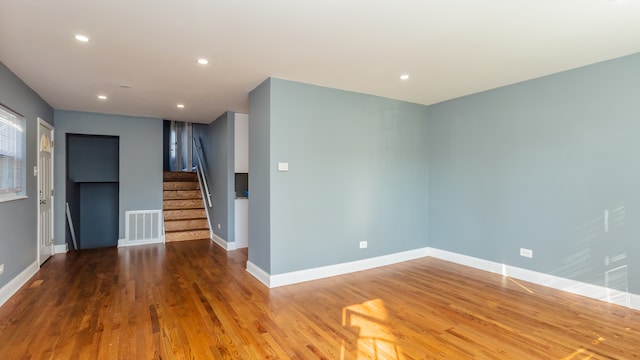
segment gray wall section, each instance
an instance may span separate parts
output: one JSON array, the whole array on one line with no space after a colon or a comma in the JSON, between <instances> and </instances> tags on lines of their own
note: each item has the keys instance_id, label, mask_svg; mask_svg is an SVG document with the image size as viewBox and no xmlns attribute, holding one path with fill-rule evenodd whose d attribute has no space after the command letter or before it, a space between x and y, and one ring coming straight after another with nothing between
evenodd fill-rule
<instances>
[{"instance_id":1,"label":"gray wall section","mask_svg":"<svg viewBox=\"0 0 640 360\"><path fill-rule=\"evenodd\" d=\"M227 200L227 226L228 242L235 242L235 158L235 112L227 112L226 114L227 132L226 130L227 142L226 160L227 164L226 171L226 185L225 192Z\"/></svg>"},{"instance_id":2,"label":"gray wall section","mask_svg":"<svg viewBox=\"0 0 640 360\"><path fill-rule=\"evenodd\" d=\"M249 192L248 260L266 272L271 274L271 265L270 190L270 119L271 79L268 79L249 93Z\"/></svg>"},{"instance_id":3,"label":"gray wall section","mask_svg":"<svg viewBox=\"0 0 640 360\"><path fill-rule=\"evenodd\" d=\"M640 294L640 159L640 56L638 54L429 106L430 225L429 246L598 285L605 285L605 271L626 265L628 278L619 280L615 288L626 285L632 293ZM534 251L533 260L518 256L520 246Z\"/></svg>"},{"instance_id":4,"label":"gray wall section","mask_svg":"<svg viewBox=\"0 0 640 360\"><path fill-rule=\"evenodd\" d=\"M352 261L426 247L427 243L428 206L427 135L427 108L421 105L283 80L271 78L270 125L270 161L271 275ZM277 162L289 162L289 172L277 172ZM368 241L368 249L359 249L359 241ZM251 204L254 200L254 188L250 183ZM250 127L256 122L252 112ZM250 170L250 179L255 174ZM252 156L250 163L256 162ZM250 221L256 218L250 215Z\"/></svg>"},{"instance_id":5,"label":"gray wall section","mask_svg":"<svg viewBox=\"0 0 640 360\"><path fill-rule=\"evenodd\" d=\"M208 174L207 179L213 201L213 208L207 207L212 224L214 233L221 238L228 242L235 242L234 230L234 183L233 140L234 136L233 113L227 112L208 125L200 124L193 124L193 130L194 138L199 137L203 148L205 165ZM217 228L220 223L220 229Z\"/></svg>"},{"instance_id":6,"label":"gray wall section","mask_svg":"<svg viewBox=\"0 0 640 360\"><path fill-rule=\"evenodd\" d=\"M5 202L0 203L0 264L5 264L5 271L0 277L0 289L21 272L37 260L37 203L38 199L36 177L33 176L33 169L37 164L38 141L37 143L38 116L53 125L53 109L22 81L9 70L4 64L0 62L0 103L23 115L26 123L26 193L28 199ZM64 181L60 184L64 187Z\"/></svg>"},{"instance_id":7,"label":"gray wall section","mask_svg":"<svg viewBox=\"0 0 640 360\"><path fill-rule=\"evenodd\" d=\"M54 115L56 123L55 136L56 147L55 158L55 184L65 184L66 168L66 133L119 136L120 153L119 176L119 238L123 240L125 223L124 212L131 210L153 210L162 209L162 119L112 115L61 110L55 110ZM56 244L63 244L66 225L65 220L65 206L66 190L64 186L57 186L55 193L55 232Z\"/></svg>"}]
</instances>

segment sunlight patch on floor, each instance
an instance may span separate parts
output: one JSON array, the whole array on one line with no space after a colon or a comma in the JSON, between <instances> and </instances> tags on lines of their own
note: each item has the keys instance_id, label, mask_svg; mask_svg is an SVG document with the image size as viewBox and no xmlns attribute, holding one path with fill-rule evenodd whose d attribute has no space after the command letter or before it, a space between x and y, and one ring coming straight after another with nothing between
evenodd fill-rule
<instances>
[{"instance_id":1,"label":"sunlight patch on floor","mask_svg":"<svg viewBox=\"0 0 640 360\"><path fill-rule=\"evenodd\" d=\"M593 350L583 348L579 348L570 355L561 360L570 360L601 359L610 359L610 357L602 355L597 352ZM594 345L597 345L607 340L595 332L592 331L596 337L590 342Z\"/></svg>"},{"instance_id":2,"label":"sunlight patch on floor","mask_svg":"<svg viewBox=\"0 0 640 360\"><path fill-rule=\"evenodd\" d=\"M535 293L534 292L514 279L510 277L507 277L507 279L520 287L526 291L531 294Z\"/></svg>"},{"instance_id":3,"label":"sunlight patch on floor","mask_svg":"<svg viewBox=\"0 0 640 360\"><path fill-rule=\"evenodd\" d=\"M344 343L341 349L341 360L352 359L373 359L406 360L400 348L396 342L396 338L388 322L388 313L383 300L379 299L375 299L362 303L344 307L342 313L342 325L346 328L356 331L358 335L357 340L357 357L352 357L346 354Z\"/></svg>"}]
</instances>

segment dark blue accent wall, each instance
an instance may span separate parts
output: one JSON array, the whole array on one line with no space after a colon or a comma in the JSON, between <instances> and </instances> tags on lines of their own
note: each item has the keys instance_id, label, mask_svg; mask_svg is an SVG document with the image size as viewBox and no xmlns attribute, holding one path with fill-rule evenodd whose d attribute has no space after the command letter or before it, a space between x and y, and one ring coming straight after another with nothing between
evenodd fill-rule
<instances>
[{"instance_id":1,"label":"dark blue accent wall","mask_svg":"<svg viewBox=\"0 0 640 360\"><path fill-rule=\"evenodd\" d=\"M80 211L79 226L80 230L79 237L79 247L82 249L117 246L118 237L118 207L119 187L117 182L88 182L86 183L80 183Z\"/></svg>"},{"instance_id":2,"label":"dark blue accent wall","mask_svg":"<svg viewBox=\"0 0 640 360\"><path fill-rule=\"evenodd\" d=\"M116 246L118 241L119 175L119 137L113 136L86 135L78 134L67 134L66 142L67 148L67 199L73 218L73 222L79 249ZM71 243L71 238L67 236L67 242Z\"/></svg>"},{"instance_id":3,"label":"dark blue accent wall","mask_svg":"<svg viewBox=\"0 0 640 360\"><path fill-rule=\"evenodd\" d=\"M67 138L68 178L75 182L117 182L119 179L119 138L114 136L97 136L77 134L68 134Z\"/></svg>"}]
</instances>

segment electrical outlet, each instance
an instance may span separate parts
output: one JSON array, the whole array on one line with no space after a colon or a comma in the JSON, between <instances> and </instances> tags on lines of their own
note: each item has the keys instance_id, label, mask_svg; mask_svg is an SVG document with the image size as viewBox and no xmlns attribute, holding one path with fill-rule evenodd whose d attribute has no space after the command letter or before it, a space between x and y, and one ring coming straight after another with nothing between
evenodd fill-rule
<instances>
[{"instance_id":1,"label":"electrical outlet","mask_svg":"<svg viewBox=\"0 0 640 360\"><path fill-rule=\"evenodd\" d=\"M289 163L287 162L278 162L278 171L280 171L284 172L289 171Z\"/></svg>"},{"instance_id":2,"label":"electrical outlet","mask_svg":"<svg viewBox=\"0 0 640 360\"><path fill-rule=\"evenodd\" d=\"M360 249L362 249L367 248L368 244L368 242L366 241L360 241L359 245Z\"/></svg>"},{"instance_id":3,"label":"electrical outlet","mask_svg":"<svg viewBox=\"0 0 640 360\"><path fill-rule=\"evenodd\" d=\"M533 251L529 249L521 248L520 249L520 256L526 257L528 258L532 258L533 256Z\"/></svg>"},{"instance_id":4,"label":"electrical outlet","mask_svg":"<svg viewBox=\"0 0 640 360\"><path fill-rule=\"evenodd\" d=\"M217 224L218 231L219 230L221 229L221 224Z\"/></svg>"},{"instance_id":5,"label":"electrical outlet","mask_svg":"<svg viewBox=\"0 0 640 360\"><path fill-rule=\"evenodd\" d=\"M0 264L0 274L3 274L4 270L4 264Z\"/></svg>"}]
</instances>

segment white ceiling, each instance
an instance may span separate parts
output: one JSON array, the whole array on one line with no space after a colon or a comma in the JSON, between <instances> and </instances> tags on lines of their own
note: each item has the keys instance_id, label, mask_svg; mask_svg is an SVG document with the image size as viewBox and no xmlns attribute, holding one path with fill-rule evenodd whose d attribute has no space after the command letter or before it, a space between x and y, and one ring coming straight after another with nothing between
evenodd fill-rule
<instances>
[{"instance_id":1,"label":"white ceiling","mask_svg":"<svg viewBox=\"0 0 640 360\"><path fill-rule=\"evenodd\" d=\"M0 60L22 79L54 108L117 114L148 116L208 123L225 111L248 112L248 92L270 76L425 104L429 104L633 53L640 52L640 0L281 0L108 0L0 0ZM81 43L72 38L77 32L91 37L90 43ZM210 62L206 67L196 63L197 57L207 57ZM400 81L399 76L404 73L412 75L408 81ZM97 94L109 95L108 101L98 101ZM185 109L176 109L176 103L185 103ZM118 87L123 83L131 85L130 90Z\"/></svg>"}]
</instances>

